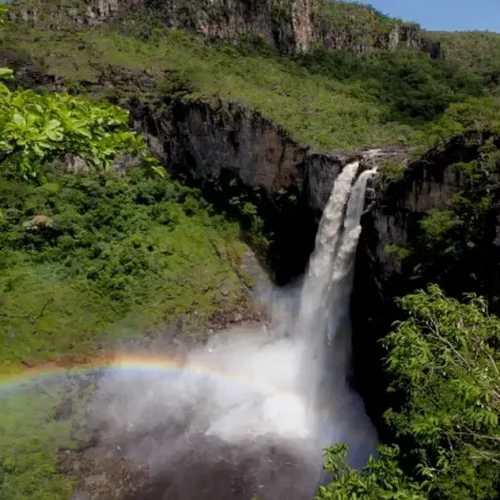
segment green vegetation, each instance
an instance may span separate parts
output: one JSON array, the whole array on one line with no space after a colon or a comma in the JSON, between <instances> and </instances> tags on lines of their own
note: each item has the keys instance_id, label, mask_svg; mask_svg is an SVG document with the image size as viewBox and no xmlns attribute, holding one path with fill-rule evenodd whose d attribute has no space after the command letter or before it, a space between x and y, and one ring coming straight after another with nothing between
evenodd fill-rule
<instances>
[{"instance_id":1,"label":"green vegetation","mask_svg":"<svg viewBox=\"0 0 500 500\"><path fill-rule=\"evenodd\" d=\"M414 126L437 118L454 102L460 102L472 97L480 96L483 92L480 79L445 61L433 60L426 55L415 51L398 51L394 52L380 51L357 55L347 52L331 52L320 50L301 57L301 63L313 73L324 75L358 89L358 94L363 95L382 106L386 113L385 119Z\"/></svg>"},{"instance_id":2,"label":"green vegetation","mask_svg":"<svg viewBox=\"0 0 500 500\"><path fill-rule=\"evenodd\" d=\"M20 89L11 92L5 84L0 81L0 164L3 170L10 169L25 177L36 177L41 169L47 164L66 155L78 156L81 160L95 167L109 167L119 153L145 153L145 144L142 138L127 130L128 113L114 106L108 105L94 106L87 99L61 94L49 94L41 95L29 90ZM0 67L0 80L12 78L12 70Z\"/></svg>"},{"instance_id":3,"label":"green vegetation","mask_svg":"<svg viewBox=\"0 0 500 500\"><path fill-rule=\"evenodd\" d=\"M76 364L102 352L102 347L135 338L147 331L154 337L179 321L185 340L199 339L205 322L216 310L230 310L244 301L238 269L239 259L247 247L239 240L239 225L213 213L197 192L185 188L167 178L163 179L140 167L126 172L63 174L48 172L38 185L25 183L13 178L1 178L0 196L4 219L0 226L0 245L2 249L0 264L0 374L20 371L23 362L33 364L65 358ZM35 391L33 399L25 390L2 398L2 418L0 424L0 478L0 498L67 499L71 480L60 475L57 469L57 447L75 445L68 433L71 422L52 422L51 417L60 398L58 392ZM221 295L222 290L230 293L224 300ZM32 410L26 406L26 400L31 400Z\"/></svg>"},{"instance_id":4,"label":"green vegetation","mask_svg":"<svg viewBox=\"0 0 500 500\"><path fill-rule=\"evenodd\" d=\"M0 243L2 247L0 288L3 306L0 342L3 366L15 366L24 360L52 360L64 355L90 354L104 332L131 330L133 334L143 328L159 328L165 317L190 314L190 319L198 325L219 308L220 286L234 291L233 300L240 298L237 274L233 269L245 247L238 240L239 226L214 213L198 193L166 178L153 177L142 168L133 168L125 173L112 172L96 174L80 173L71 174L47 173L41 185L30 185L5 177L0 180L1 206L5 216L1 224ZM217 252L226 256L226 261L217 258Z\"/></svg>"},{"instance_id":5,"label":"green vegetation","mask_svg":"<svg viewBox=\"0 0 500 500\"><path fill-rule=\"evenodd\" d=\"M320 0L316 15L323 21L327 23L329 28L333 31L345 33L354 38L358 45L365 44L369 46L374 46L379 35L389 35L392 29L398 25L413 26L418 28L418 25L411 23L406 23L401 20L387 16L371 6L353 2Z\"/></svg>"},{"instance_id":6,"label":"green vegetation","mask_svg":"<svg viewBox=\"0 0 500 500\"><path fill-rule=\"evenodd\" d=\"M407 318L395 325L395 329L383 341L387 349L387 368L392 378L389 390L394 393L398 403L386 413L386 420L394 429L396 446L381 448L379 460L372 459L361 471L353 471L345 462L345 446L339 445L328 451L326 468L336 476L334 481L319 490L318 499L346 500L351 498L372 499L382 498L397 499L496 499L500 485L500 430L499 426L500 406L500 318L488 315L486 302L471 294L464 303L447 298L437 285L430 285L427 291L416 291L400 301ZM401 459L397 461L399 446L403 451Z\"/></svg>"},{"instance_id":7,"label":"green vegetation","mask_svg":"<svg viewBox=\"0 0 500 500\"><path fill-rule=\"evenodd\" d=\"M116 343L135 339L146 330L151 338L172 327L189 340L200 340L208 317L246 305L238 262L248 247L239 239L243 228L253 246L265 250L264 222L253 203L262 193L245 190L234 178L208 187L219 200L219 212L196 191L170 178L148 154L143 138L129 130L129 113L105 102L105 98L145 104L158 103L167 116L174 102L233 101L255 110L284 128L301 144L330 151L400 144L418 151L431 147L441 148L454 136L477 146L477 159L453 165L464 186L441 210L433 210L411 224L416 228L406 246L387 245L385 252L395 254L410 279L409 292L401 301L401 319L383 341L392 406L384 418L393 435L363 469L355 472L346 462L346 447L340 444L327 451L326 468L333 480L318 491L317 499L496 499L500 490L500 394L500 319L489 314L485 301L471 294L457 302L463 291L484 292L479 275L497 266L487 221L497 218L500 119L498 37L493 34L439 34L448 60L433 60L423 53L407 50L382 51L398 22L368 7L340 2L320 2L317 14L320 23L374 49L360 54L319 50L291 59L282 57L263 42L249 37L238 44L219 43L160 26L152 16L133 14L118 23L94 29L76 29L56 16L56 5L44 1L38 14L47 27L58 23L60 31L13 25L0 31L0 51L11 59L14 69L30 68L64 79L68 93L35 92L15 87L10 70L0 69L0 376L17 373L29 366L65 360L70 364L85 361ZM67 499L75 484L58 470L58 449L75 447L87 394L80 394L71 418L55 417L68 389L46 383L3 395L0 428L0 498ZM380 167L386 184L404 182L407 165L391 160ZM275 200L277 209L295 206L299 193L281 190ZM131 79L108 85L107 75L118 68ZM60 4L78 13L85 3L65 0ZM183 15L190 17L193 6L183 2ZM486 297L497 307L498 297Z\"/></svg>"},{"instance_id":8,"label":"green vegetation","mask_svg":"<svg viewBox=\"0 0 500 500\"><path fill-rule=\"evenodd\" d=\"M75 481L69 476L61 474L58 465L58 449L73 449L78 438L85 436L76 430L83 428L85 406L89 401L92 394L92 385L78 397L76 388L69 390L59 381L39 381L34 384L23 387L16 387L16 391L2 392L2 416L0 423L0 498L16 500L34 499L39 500L65 500L71 497ZM68 401L71 397L71 415L61 415L58 411L62 401Z\"/></svg>"},{"instance_id":9,"label":"green vegetation","mask_svg":"<svg viewBox=\"0 0 500 500\"><path fill-rule=\"evenodd\" d=\"M384 186L393 181L399 181L403 179L408 167L407 163L404 161L393 160L391 159L384 162L379 166L378 171L382 179L382 182Z\"/></svg>"},{"instance_id":10,"label":"green vegetation","mask_svg":"<svg viewBox=\"0 0 500 500\"><path fill-rule=\"evenodd\" d=\"M1 123L3 134L0 143L0 213L0 379L41 363L65 361L70 364L83 362L118 342L140 337L147 330L153 338L177 323L187 341L201 338L206 320L216 312L244 306L245 299L238 267L240 258L247 248L240 240L240 227L237 222L215 212L196 190L184 187L159 170L145 154L143 139L126 129L127 113L107 104L95 105L84 99L62 94L38 94L20 89L12 92L4 88L0 98L4 111ZM69 448L75 445L84 401L73 407L71 419L55 417L61 398L68 397L67 390L56 385L38 383L10 393L2 387L2 416L0 423L0 498L17 499L69 499L73 486L72 479L61 474L57 465L59 447ZM257 215L249 202L240 207L248 228L256 231ZM135 153L134 166L129 168L122 159L112 168L105 168L124 151ZM78 155L82 163L76 166L66 158L69 152Z\"/></svg>"},{"instance_id":11,"label":"green vegetation","mask_svg":"<svg viewBox=\"0 0 500 500\"><path fill-rule=\"evenodd\" d=\"M49 393L41 393L36 390L25 390L15 396L2 396L2 418L0 422L0 498L22 500L29 498L62 500L70 497L73 487L72 479L61 475L57 469L57 446L69 446L70 421L59 422L53 419L54 409L58 402L58 398ZM52 446L46 445L53 442Z\"/></svg>"},{"instance_id":12,"label":"green vegetation","mask_svg":"<svg viewBox=\"0 0 500 500\"><path fill-rule=\"evenodd\" d=\"M377 459L373 455L361 470L354 470L347 462L347 447L343 444L338 444L327 450L325 469L334 475L335 479L330 483L319 488L315 500L349 500L353 499L376 500L382 499L394 500L398 499L411 500L425 500L427 487L426 482L416 482L405 475L398 465L398 447L379 446Z\"/></svg>"},{"instance_id":13,"label":"green vegetation","mask_svg":"<svg viewBox=\"0 0 500 500\"><path fill-rule=\"evenodd\" d=\"M491 234L491 222L496 216L496 194L500 186L498 175L500 156L498 137L495 135L484 141L480 139L475 155L476 159L466 163L458 163L449 167L450 171L460 176L462 189L453 196L449 196L443 208L430 210L420 220L416 221L416 228L411 233L402 255L395 247L389 250L405 258L406 271L410 275L416 286L423 286L430 281L437 281L447 293L459 298L463 292L472 290L486 296L496 308L497 299L491 295L490 276L489 268L495 265L494 235ZM469 138L471 147L475 148L480 134ZM495 110L491 110L492 118L496 122ZM481 122L481 117L477 115L477 120Z\"/></svg>"},{"instance_id":14,"label":"green vegetation","mask_svg":"<svg viewBox=\"0 0 500 500\"><path fill-rule=\"evenodd\" d=\"M461 66L470 72L474 72L483 78L485 83L493 90L498 87L500 80L500 34L491 32L469 31L471 32L435 32L430 34L433 38L441 43L446 59L451 61Z\"/></svg>"},{"instance_id":15,"label":"green vegetation","mask_svg":"<svg viewBox=\"0 0 500 500\"><path fill-rule=\"evenodd\" d=\"M321 75L313 75L300 65L287 59L254 51L246 53L231 45L209 46L197 38L175 30L164 31L159 38L145 41L109 30L77 32L37 32L30 29L19 32L5 34L3 44L6 49L10 48L33 56L52 73L63 76L70 81L95 80L100 67L110 64L136 70L151 69L152 77L156 77L161 85L163 77L162 70L175 70L188 80L192 90L184 99L219 97L249 106L286 128L299 142L316 146L322 149L349 148L393 142L395 136L405 141L412 131L384 119L385 111L370 98L359 98L357 89Z\"/></svg>"},{"instance_id":16,"label":"green vegetation","mask_svg":"<svg viewBox=\"0 0 500 500\"><path fill-rule=\"evenodd\" d=\"M280 57L263 44L250 40L237 47L223 43L211 44L198 37L186 34L174 29L166 30L148 24L142 19L115 27L80 31L39 31L27 28L4 30L0 43L1 49L8 53L16 53L21 60L28 58L44 72L64 77L75 91L86 85L97 82L104 68L115 66L132 71L147 71L149 78L157 82L157 88L172 99L194 100L218 97L245 105L258 111L278 125L284 126L295 139L302 143L326 150L379 146L386 144L428 144L426 124L435 122L433 133L441 131L443 124L438 120L452 103L479 97L483 94L479 79L466 74L457 67L442 61L434 61L420 53L399 51L394 53L376 52L365 54L315 52L296 61ZM174 88L166 71L180 76Z\"/></svg>"},{"instance_id":17,"label":"green vegetation","mask_svg":"<svg viewBox=\"0 0 500 500\"><path fill-rule=\"evenodd\" d=\"M387 412L387 419L395 428L400 440L413 443L407 453L409 463L414 462L412 469L419 472L430 482L430 498L495 498L500 484L500 470L498 466L500 455L500 432L498 422L500 411L500 354L498 350L500 338L500 319L488 315L485 301L472 295L463 303L447 298L437 286L430 286L427 292L420 291L406 297L400 303L410 318L397 324L394 332L387 336L384 342L388 349L388 369L395 379L389 388L402 397L401 407Z\"/></svg>"}]
</instances>

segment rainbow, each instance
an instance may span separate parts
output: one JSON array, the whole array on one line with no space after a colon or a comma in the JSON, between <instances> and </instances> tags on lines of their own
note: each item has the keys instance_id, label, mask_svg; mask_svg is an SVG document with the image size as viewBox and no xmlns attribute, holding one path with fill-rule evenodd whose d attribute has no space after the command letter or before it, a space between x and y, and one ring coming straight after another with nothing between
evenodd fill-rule
<instances>
[{"instance_id":1,"label":"rainbow","mask_svg":"<svg viewBox=\"0 0 500 500\"><path fill-rule=\"evenodd\" d=\"M290 392L277 391L271 387L255 383L254 381L239 377L201 364L197 365L186 365L171 357L163 356L128 354L121 354L110 356L101 356L81 364L77 364L63 360L37 365L19 372L4 374L0 374L0 399L3 392L19 389L40 381L49 381L76 375L87 375L93 373L136 373L165 374L171 376L182 375L201 376L224 381L227 384L245 387L266 395L292 398L297 400L301 399L298 395Z\"/></svg>"}]
</instances>

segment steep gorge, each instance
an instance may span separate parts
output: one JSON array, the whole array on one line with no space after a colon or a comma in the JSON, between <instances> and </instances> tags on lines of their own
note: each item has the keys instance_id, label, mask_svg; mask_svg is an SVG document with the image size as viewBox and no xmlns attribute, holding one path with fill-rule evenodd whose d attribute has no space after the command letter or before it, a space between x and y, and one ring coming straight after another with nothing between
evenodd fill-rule
<instances>
[{"instance_id":1,"label":"steep gorge","mask_svg":"<svg viewBox=\"0 0 500 500\"><path fill-rule=\"evenodd\" d=\"M169 170L186 183L201 188L206 198L221 209L227 209L231 199L238 198L254 203L273 237L268 253L268 263L278 283L285 284L303 274L314 245L318 224L335 180L346 165L359 159L364 168L407 161L407 153L402 147L384 147L374 159L367 156L367 150L333 153L323 153L297 143L286 130L250 108L218 99L174 100L165 105L156 92L155 83L145 74L130 73L120 68L109 68L103 71L98 83L86 83L88 92L99 94L113 87L117 102L129 108L134 127L144 133L154 153L164 161ZM410 280L415 265L387 251L387 247L411 244L421 233L419 223L431 209L443 210L466 185L466 175L455 165L480 158L479 149L489 137L472 135L454 137L444 146L429 151L420 158L410 161L403 178L399 180L381 178L375 188L368 191L367 210L361 220L363 228L357 260L352 311L354 334L354 383L364 396L370 416L382 427L381 415L387 406L382 361L384 354L378 343L397 316L394 299L424 285L426 280ZM68 85L64 80L44 77L28 66L20 66L18 70L19 80L27 86L63 89ZM473 285L488 297L497 296L496 279L492 279L491 270L499 251L497 245L490 245L484 272ZM451 283L463 282L463 286L446 288L456 296L469 289L463 275L450 276ZM500 230L493 214L485 231L494 236ZM145 98L141 100L129 95L132 88L140 91Z\"/></svg>"},{"instance_id":2,"label":"steep gorge","mask_svg":"<svg viewBox=\"0 0 500 500\"><path fill-rule=\"evenodd\" d=\"M497 110L474 78L463 80L458 68L430 58L441 57L439 42L429 43L417 27L381 17L369 9L361 9L370 23L369 33L359 29L359 19L345 27L345 17L320 14L311 2L201 2L194 10L192 2L127 2L123 5L107 1L82 5L44 2L13 11L12 17L36 28L8 35L0 53L0 63L15 68L18 81L28 88L89 94L93 99L105 98L130 110L130 125L144 134L152 151L180 184L200 189L178 194L178 203L184 203L183 224L198 210L201 227L208 200L211 211L241 221L243 238L253 245L279 285L289 285L311 268L323 236L333 251L322 248L321 253L337 260L328 273L335 285L321 283L320 270L313 284L321 293L310 312L304 303L298 329L343 334L352 320L353 373L349 373L345 360L338 378L342 385L348 372L349 385L362 395L367 411L382 439L392 440L382 413L393 404L387 391L388 379L384 364L386 352L379 342L402 315L394 300L435 281L451 296L460 298L464 292L477 292L489 299L492 311L498 311L500 246L500 184L497 153L500 145L497 123L489 119ZM349 202L336 209L333 235L328 236L318 224L328 218L332 190L359 164L360 173ZM230 82L243 91L225 94L221 85L205 83L231 73ZM279 67L279 74L264 78L269 94L260 94L258 69ZM394 88L371 80L384 79L384 71L391 72L387 80L403 81L393 101L389 98ZM333 365L323 346L310 342L311 356ZM158 260L172 256L172 249L147 245ZM257 240L246 225L248 220L263 220ZM215 287L216 304L224 303L233 292ZM334 384L331 378L318 393L325 400ZM210 251L225 261L225 250L216 243ZM436 131L440 139L417 142L420 136ZM378 180L363 191L374 168L379 170ZM116 163L120 171L129 171L127 158ZM307 104L298 111L290 103L301 99ZM325 102L311 95L310 90L329 96ZM486 115L477 114L476 102L488 109ZM343 147L332 147L328 138L333 135ZM203 34L205 38L183 34L178 29ZM372 133L365 135L373 122L381 127ZM321 66L324 54L335 55ZM151 180L144 180L144 185L154 192ZM331 96L332 108L321 107ZM151 15L160 21L150 27ZM311 83L311 87L296 84L303 80ZM342 344L340 352L348 352L350 347ZM194 58L184 67L182 58ZM186 316L198 314L191 307ZM345 75L335 78L336 68ZM337 136L344 125L348 132ZM245 78L254 80L245 88ZM136 238L131 247L141 247ZM311 59L301 57L310 51Z\"/></svg>"}]
</instances>

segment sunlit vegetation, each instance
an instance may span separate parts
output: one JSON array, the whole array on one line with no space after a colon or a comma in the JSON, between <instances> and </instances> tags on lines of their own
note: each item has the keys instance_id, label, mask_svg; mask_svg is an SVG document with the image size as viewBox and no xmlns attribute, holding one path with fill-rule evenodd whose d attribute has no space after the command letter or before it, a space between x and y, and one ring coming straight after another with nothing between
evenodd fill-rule
<instances>
[{"instance_id":1,"label":"sunlit vegetation","mask_svg":"<svg viewBox=\"0 0 500 500\"><path fill-rule=\"evenodd\" d=\"M111 345L137 338L147 330L152 338L180 323L185 340L190 341L203 335L203 324L217 311L243 305L245 298L238 264L247 247L240 239L240 226L236 221L215 212L199 193L172 180L145 154L143 138L127 129L127 113L107 104L96 105L85 99L61 94L37 94L21 89L11 92L3 87L0 104L3 108L0 175L0 379L43 363L65 359L70 365L85 362ZM0 497L12 499L69 499L73 485L72 478L61 475L57 466L59 447L71 447L75 445L74 420L53 420L63 392L61 387L38 384L20 391L2 394L2 414L0 425ZM125 159L115 162L124 151L135 155L132 167ZM256 217L253 212L246 216L248 228Z\"/></svg>"},{"instance_id":2,"label":"sunlit vegetation","mask_svg":"<svg viewBox=\"0 0 500 500\"><path fill-rule=\"evenodd\" d=\"M345 446L335 446L327 452L326 469L336 476L335 480L318 491L317 499L345 500L355 498L374 500L378 498L399 499L495 499L500 485L500 432L499 428L500 398L498 391L500 384L500 319L488 314L486 302L470 294L463 303L446 297L437 285L430 285L426 291L421 290L407 296L399 302L407 318L396 324L393 331L383 341L387 351L387 369L392 378L389 390L395 394L400 402L386 413L386 419L394 431L396 445L380 447L378 460L373 459L360 471L353 471L345 461Z\"/></svg>"},{"instance_id":3,"label":"sunlit vegetation","mask_svg":"<svg viewBox=\"0 0 500 500\"><path fill-rule=\"evenodd\" d=\"M328 26L334 31L346 32L360 43L366 43L368 47L373 45L378 35L388 35L395 26L402 25L418 27L418 25L411 23L407 23L401 20L385 15L370 5L354 2L347 2L340 0L319 0L316 15L320 19L328 23Z\"/></svg>"},{"instance_id":4,"label":"sunlit vegetation","mask_svg":"<svg viewBox=\"0 0 500 500\"><path fill-rule=\"evenodd\" d=\"M468 71L475 73L483 78L487 86L496 93L500 82L500 34L492 32L471 31L469 32L437 32L429 34L435 39L440 41L446 58L460 65Z\"/></svg>"},{"instance_id":5,"label":"sunlit vegetation","mask_svg":"<svg viewBox=\"0 0 500 500\"><path fill-rule=\"evenodd\" d=\"M192 100L219 97L251 107L285 128L299 142L322 149L349 149L390 144L427 144L424 125L436 122L436 128L441 128L439 119L451 104L470 98L481 97L484 93L478 77L469 75L450 63L432 60L417 52L373 52L366 54L315 52L296 61L277 56L271 48L254 40L247 41L238 46L222 43L212 44L201 38L172 29L168 30L158 27L153 19L139 19L113 28L85 31L38 31L31 29L5 31L0 42L2 50L18 52L20 58L29 58L42 71L62 77L78 91L83 83L96 83L102 68L113 65L132 70L147 70L161 89L166 77L164 71L174 71L181 76L186 85L181 99Z\"/></svg>"}]
</instances>

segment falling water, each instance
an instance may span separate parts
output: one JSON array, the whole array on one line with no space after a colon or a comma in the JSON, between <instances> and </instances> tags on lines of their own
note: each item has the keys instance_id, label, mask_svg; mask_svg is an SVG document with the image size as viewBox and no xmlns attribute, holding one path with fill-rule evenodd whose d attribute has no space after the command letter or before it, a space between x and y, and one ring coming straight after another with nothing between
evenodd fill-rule
<instances>
[{"instance_id":1,"label":"falling water","mask_svg":"<svg viewBox=\"0 0 500 500\"><path fill-rule=\"evenodd\" d=\"M300 294L298 313L291 316L292 326L285 319L283 328L270 335L261 329L243 324L239 333L231 330L212 337L205 346L200 346L186 353L182 371L174 374L140 374L126 369L104 376L92 412L94 427L106 429L105 440L119 446L129 460L149 464L155 495L145 494L134 498L193 498L244 499L256 492L265 499L283 498L310 499L321 476L323 449L335 442L348 442L351 462L356 467L363 466L373 449L378 436L366 415L361 398L350 388L348 382L351 336L349 309L356 249L361 230L360 221L363 210L367 181L376 173L372 170L359 173L360 165L356 162L346 166L336 180L319 227L316 244ZM234 492L233 483L244 488ZM280 290L275 293L281 297L288 294Z\"/></svg>"},{"instance_id":2,"label":"falling water","mask_svg":"<svg viewBox=\"0 0 500 500\"><path fill-rule=\"evenodd\" d=\"M350 297L352 292L355 257L361 230L360 220L364 209L365 195L368 180L375 175L376 170L363 171L354 183L359 167L359 161L346 166L337 179L324 211L318 230L315 249L310 259L308 271L301 293L299 313L295 331L296 337L308 340L304 342L302 361L303 367L300 373L302 389L312 410L316 415L318 408L327 408L328 420L334 422L337 429L342 427L342 421L347 422L344 430L339 433L348 441L353 441L343 433L352 434L357 429L373 431L363 410L361 399L347 387L347 377L349 373L351 349ZM339 434L323 436L322 440L339 441ZM317 368L311 370L311 363Z\"/></svg>"}]
</instances>

